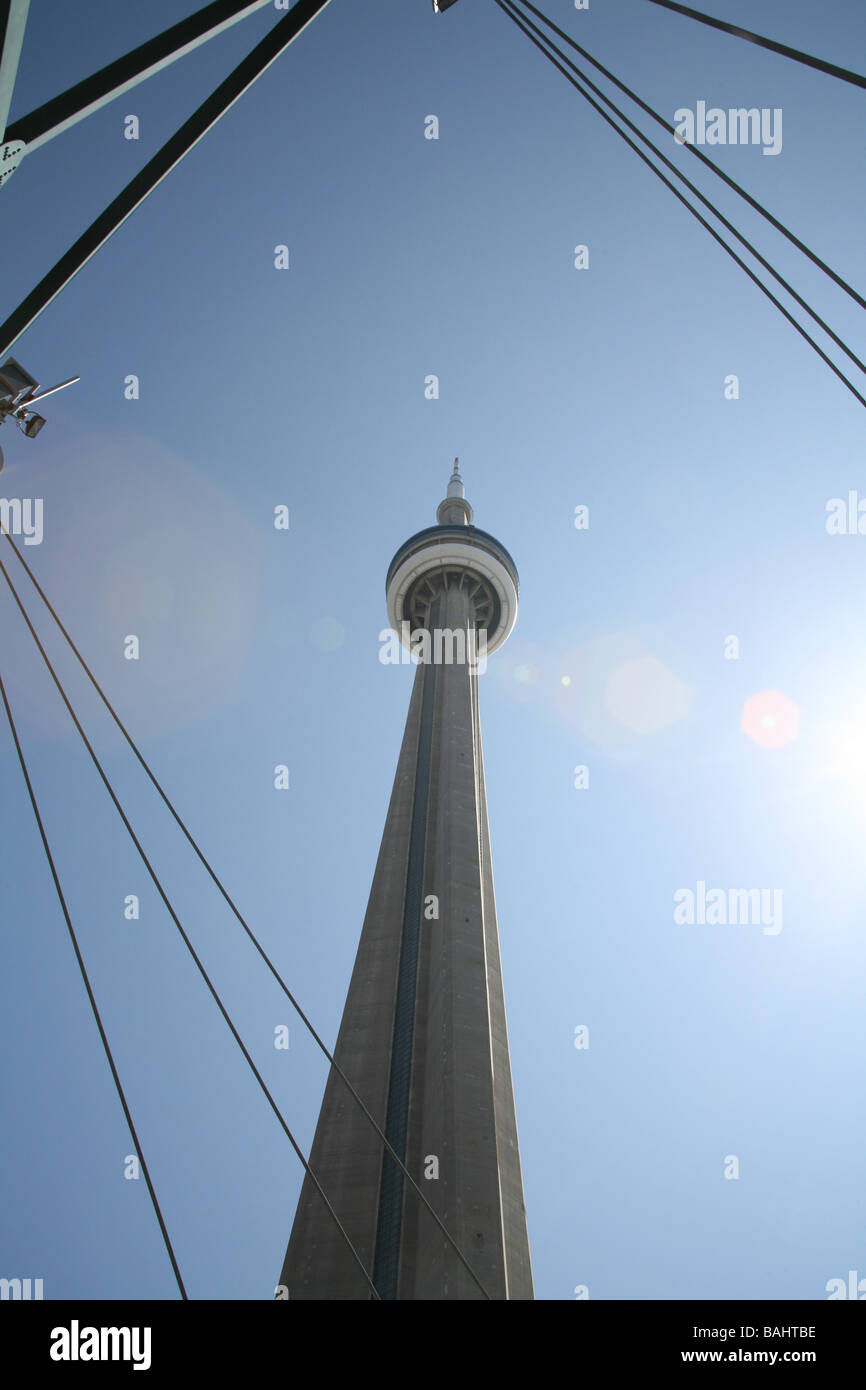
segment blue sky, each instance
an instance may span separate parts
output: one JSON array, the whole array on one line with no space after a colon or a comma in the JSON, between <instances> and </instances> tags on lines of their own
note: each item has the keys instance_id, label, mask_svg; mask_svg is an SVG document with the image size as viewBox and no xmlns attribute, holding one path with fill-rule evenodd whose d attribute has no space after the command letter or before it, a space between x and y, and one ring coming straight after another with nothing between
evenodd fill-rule
<instances>
[{"instance_id":1,"label":"blue sky","mask_svg":"<svg viewBox=\"0 0 866 1390\"><path fill-rule=\"evenodd\" d=\"M862 535L828 536L826 502L863 488L863 409L707 235L489 0L465 0L435 19L426 0L335 1L114 236L12 350L41 381L83 380L45 405L48 427L32 442L6 426L0 496L44 499L44 539L24 554L192 831L327 1042L335 1038L361 927L409 699L412 670L378 662L386 567L401 541L431 522L457 454L478 525L502 539L521 572L519 624L482 679L482 719L512 1063L537 1298L631 1299L824 1298L827 1280L866 1270L863 1113L866 704ZM1 663L62 881L187 1287L192 1298L269 1298L278 1279L302 1171L160 904L4 591ZM44 1278L45 1297L172 1298L177 1292L144 1184L122 1177L130 1142L62 921L6 727L0 729L3 782L2 1103L0 1275ZM783 151L726 146L706 151L858 289L864 288L863 92L638 0L593 0L588 12L548 0L548 13L667 117L697 104L783 109ZM276 19L267 9L27 158L2 190L5 315ZM327 1066L173 827L21 578L21 592L183 922L305 1151L312 1137ZM184 0L83 0L73 9L33 0L11 119L197 8ZM727 0L709 11L849 67L864 50L866 19L854 0ZM864 342L855 306L670 140L664 146L854 347ZM781 888L783 928L674 922L674 893L702 882L717 889ZM764 720L786 712L798 709L796 736L769 748ZM747 700L774 691L758 708L757 741L740 727ZM273 1050L273 1028L289 1025L289 1052ZM290 790L274 791L273 768L289 765ZM123 920L128 893L140 895L140 920ZM277 505L291 508L288 533L272 526ZM140 117L140 140L123 139L128 113ZM122 656L128 633L141 640L137 663ZM589 269L573 268L575 245L589 246ZM290 269L273 267L278 244L290 247ZM423 138L427 115L439 116L439 140ZM589 530L573 527L576 505L589 507Z\"/></svg>"}]
</instances>

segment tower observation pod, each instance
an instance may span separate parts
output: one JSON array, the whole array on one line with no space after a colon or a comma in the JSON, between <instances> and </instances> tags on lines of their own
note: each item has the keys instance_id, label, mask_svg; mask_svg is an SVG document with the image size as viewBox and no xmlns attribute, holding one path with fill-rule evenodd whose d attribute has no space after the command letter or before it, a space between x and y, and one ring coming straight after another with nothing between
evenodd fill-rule
<instances>
[{"instance_id":1,"label":"tower observation pod","mask_svg":"<svg viewBox=\"0 0 866 1390\"><path fill-rule=\"evenodd\" d=\"M374 1296L346 1241L347 1236L382 1300L533 1299L533 1289L503 991L479 718L478 679L487 657L505 642L516 621L519 582L514 562L496 538L476 528L456 461L435 525L417 533L400 547L387 570L386 595L390 625L417 664L407 720L373 882L334 1057L434 1213L435 1218L335 1069L331 1068L308 1162L346 1233L341 1232L309 1176L304 1180L280 1281L282 1296L294 1300L368 1300Z\"/></svg>"}]
</instances>

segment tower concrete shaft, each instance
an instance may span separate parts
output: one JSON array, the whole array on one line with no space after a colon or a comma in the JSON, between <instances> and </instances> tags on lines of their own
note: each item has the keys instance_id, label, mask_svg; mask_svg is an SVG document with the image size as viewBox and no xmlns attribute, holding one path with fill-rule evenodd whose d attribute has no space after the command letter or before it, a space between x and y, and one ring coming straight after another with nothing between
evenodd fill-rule
<instances>
[{"instance_id":1,"label":"tower concrete shaft","mask_svg":"<svg viewBox=\"0 0 866 1390\"><path fill-rule=\"evenodd\" d=\"M489 615L500 563L513 575L513 594L497 607L496 624L513 622L517 576L507 552L483 532L481 568L451 562L447 535L456 524L435 527L433 568L423 558L429 532L407 542L392 562L388 586L402 583L400 560L408 549L415 579L401 597L409 612L422 582L430 592L423 623L428 634L447 633L443 660L419 662L375 874L334 1058L358 1092L492 1299L532 1299L533 1292L503 994L478 704L478 672L471 659L447 660L470 647L480 611ZM331 1069L309 1160L382 1299L443 1300L484 1297L336 1072ZM308 1177L303 1185L281 1279L291 1299L368 1299L372 1295L334 1222ZM466 543L476 528L458 521Z\"/></svg>"}]
</instances>

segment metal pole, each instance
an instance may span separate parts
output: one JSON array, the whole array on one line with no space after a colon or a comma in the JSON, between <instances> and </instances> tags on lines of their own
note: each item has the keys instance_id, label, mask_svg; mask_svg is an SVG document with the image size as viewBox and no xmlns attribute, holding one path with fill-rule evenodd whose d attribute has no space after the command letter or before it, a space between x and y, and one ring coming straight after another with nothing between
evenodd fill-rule
<instances>
[{"instance_id":1,"label":"metal pole","mask_svg":"<svg viewBox=\"0 0 866 1390\"><path fill-rule=\"evenodd\" d=\"M13 123L6 135L8 139L26 142L23 154L28 154L140 83L253 13L271 4L273 0L216 0L92 75Z\"/></svg>"},{"instance_id":2,"label":"metal pole","mask_svg":"<svg viewBox=\"0 0 866 1390\"><path fill-rule=\"evenodd\" d=\"M0 358L4 357L19 337L146 197L316 16L331 0L299 0L296 4L148 163L86 231L0 327Z\"/></svg>"},{"instance_id":3,"label":"metal pole","mask_svg":"<svg viewBox=\"0 0 866 1390\"><path fill-rule=\"evenodd\" d=\"M28 15L30 0L0 0L0 143L4 143L6 124L17 72L21 49Z\"/></svg>"}]
</instances>

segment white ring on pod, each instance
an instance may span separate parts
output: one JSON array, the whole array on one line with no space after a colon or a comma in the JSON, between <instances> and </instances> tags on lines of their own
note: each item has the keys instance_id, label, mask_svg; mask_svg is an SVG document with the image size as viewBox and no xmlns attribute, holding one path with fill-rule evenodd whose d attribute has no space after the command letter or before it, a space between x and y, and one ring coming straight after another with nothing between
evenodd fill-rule
<instances>
[{"instance_id":1,"label":"white ring on pod","mask_svg":"<svg viewBox=\"0 0 866 1390\"><path fill-rule=\"evenodd\" d=\"M493 634L488 633L487 652L492 653L502 645L510 634L516 622L518 599L513 579L505 566L491 552L472 542L449 538L441 541L432 541L410 554L399 566L389 582L387 592L387 607L389 622L404 647L408 647L402 628L404 601L412 585L425 573L451 567L463 568L479 575L488 581L496 592L500 606L499 624Z\"/></svg>"}]
</instances>

